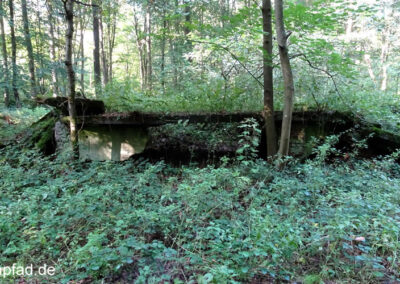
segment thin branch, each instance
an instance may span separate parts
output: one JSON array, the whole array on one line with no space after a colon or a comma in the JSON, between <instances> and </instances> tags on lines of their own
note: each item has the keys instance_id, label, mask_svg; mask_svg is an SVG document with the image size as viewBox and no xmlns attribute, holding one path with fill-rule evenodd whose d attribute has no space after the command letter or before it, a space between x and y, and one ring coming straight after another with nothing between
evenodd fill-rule
<instances>
[{"instance_id":1,"label":"thin branch","mask_svg":"<svg viewBox=\"0 0 400 284\"><path fill-rule=\"evenodd\" d=\"M78 4L88 7L99 7L99 5L95 4L90 4L84 3L82 2L77 0L73 0L73 3L74 1L77 5Z\"/></svg>"},{"instance_id":2,"label":"thin branch","mask_svg":"<svg viewBox=\"0 0 400 284\"><path fill-rule=\"evenodd\" d=\"M312 63L305 54L301 53L302 54L297 54L290 57L292 59L298 57L303 57L304 59L308 64L311 68L322 72L330 78L333 83L334 88L337 94L342 101L349 109L353 114L359 118L361 118L346 101L344 97L341 93L339 89L336 81L333 74L331 73L327 70L314 65Z\"/></svg>"},{"instance_id":3,"label":"thin branch","mask_svg":"<svg viewBox=\"0 0 400 284\"><path fill-rule=\"evenodd\" d=\"M234 59L245 69L247 73L251 75L257 82L260 86L264 87L264 84L249 70L243 62L241 62L239 58L231 51L226 47L220 44L212 42L195 40L187 39L189 41L198 43L209 44L217 46L222 49L229 53L232 57Z\"/></svg>"}]
</instances>

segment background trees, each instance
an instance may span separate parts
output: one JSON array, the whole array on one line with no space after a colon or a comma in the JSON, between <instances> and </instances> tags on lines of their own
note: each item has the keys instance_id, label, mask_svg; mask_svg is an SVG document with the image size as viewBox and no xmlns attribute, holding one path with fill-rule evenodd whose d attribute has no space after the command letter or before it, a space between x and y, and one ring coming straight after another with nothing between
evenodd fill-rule
<instances>
[{"instance_id":1,"label":"background trees","mask_svg":"<svg viewBox=\"0 0 400 284\"><path fill-rule=\"evenodd\" d=\"M88 98L96 96L106 101L108 108L117 110L143 109L209 111L261 110L263 105L263 86L268 87L273 82L275 94L273 105L275 109L282 109L284 95L283 78L280 71L277 45L271 50L269 29L275 30L273 21L271 27L263 27L261 9L268 1L221 0L203 1L183 0L141 1L123 0L103 0L97 9L90 7L91 1L83 1L75 10L75 32L72 42L72 59L79 90ZM398 39L399 5L395 0L386 0L378 4L369 0L356 1L308 1L288 0L283 3L286 28L292 32L288 42L296 92L294 108L332 108L355 112L362 112L375 118L394 115L391 109L396 102L399 89ZM65 95L68 88L66 71L63 64L66 29L62 1L49 0L45 1L28 0L22 1L2 0L1 62L0 78L5 101L16 104L20 94L22 100L28 101L32 95L52 96ZM268 100L264 104L272 108L272 101ZM390 119L381 119L382 123L389 124ZM375 110L377 105L382 106L380 113Z\"/></svg>"}]
</instances>

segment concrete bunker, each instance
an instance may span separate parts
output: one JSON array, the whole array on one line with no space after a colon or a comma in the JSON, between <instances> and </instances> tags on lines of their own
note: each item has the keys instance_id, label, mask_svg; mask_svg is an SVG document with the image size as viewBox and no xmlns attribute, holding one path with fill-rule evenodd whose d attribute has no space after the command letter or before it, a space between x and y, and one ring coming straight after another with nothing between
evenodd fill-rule
<instances>
[{"instance_id":1,"label":"concrete bunker","mask_svg":"<svg viewBox=\"0 0 400 284\"><path fill-rule=\"evenodd\" d=\"M167 160L185 162L190 162L194 160L209 161L218 161L221 156L235 156L238 147L239 133L234 130L227 130L225 134L229 139L211 147L206 142L209 138L205 135L203 141L180 132L176 133L163 132L163 127L171 124L192 125L215 125L214 129L225 129L228 124L238 124L247 118L252 117L258 121L263 130L263 118L261 112L219 113L151 113L140 112L118 113L104 113L104 102L80 99L79 104L78 118L80 147L80 157L84 160L103 160L123 161L133 157L143 157L152 160ZM352 138L362 139L374 134L368 140L368 148L361 154L365 156L374 156L390 154L400 147L400 135L382 130L379 126L367 123L348 113L309 111L293 112L291 139L291 155L301 158L307 158L312 152L311 137L323 138L329 135L343 133L337 146L342 149L351 151ZM61 114L61 120L67 126L69 119L65 110L66 98L58 98L54 101L50 98L40 102L55 107ZM265 157L265 134L262 132L259 150L260 157ZM280 131L282 112L275 112L276 130ZM54 121L54 116L50 119Z\"/></svg>"}]
</instances>

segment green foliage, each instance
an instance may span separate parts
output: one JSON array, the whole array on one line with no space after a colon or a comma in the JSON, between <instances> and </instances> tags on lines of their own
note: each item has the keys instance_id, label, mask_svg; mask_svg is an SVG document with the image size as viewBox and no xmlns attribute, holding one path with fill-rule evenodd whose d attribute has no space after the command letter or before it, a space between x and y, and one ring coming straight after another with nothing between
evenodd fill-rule
<instances>
[{"instance_id":1,"label":"green foliage","mask_svg":"<svg viewBox=\"0 0 400 284\"><path fill-rule=\"evenodd\" d=\"M318 283L322 281L375 283L382 281L395 281L399 276L399 209L400 201L398 192L400 168L396 161L398 153L379 160L338 162L331 165L309 161L302 165L293 160L282 172L264 161L254 160L250 166L240 163L229 166L197 168L193 167L171 168L163 163L149 164L141 162L115 162L68 163L61 158L50 159L42 157L35 152L6 147L0 151L0 227L2 233L0 239L0 262L4 265L15 263L55 264L57 271L55 278L41 279L41 283L84 279L110 283L115 275L125 275L126 280L137 283L175 282L228 283L259 281L304 281L308 283ZM327 145L318 150L321 161L337 139L333 137ZM255 129L252 121L246 121L243 129L250 132L243 136L244 142Z\"/></svg>"},{"instance_id":2,"label":"green foliage","mask_svg":"<svg viewBox=\"0 0 400 284\"><path fill-rule=\"evenodd\" d=\"M22 131L30 126L31 124L47 114L49 110L43 107L29 108L18 108L20 109L12 108L5 108L4 104L0 104L0 144L2 143L6 144L14 140L16 135ZM8 122L6 118L10 119Z\"/></svg>"},{"instance_id":3,"label":"green foliage","mask_svg":"<svg viewBox=\"0 0 400 284\"><path fill-rule=\"evenodd\" d=\"M176 146L180 148L184 143L187 149L194 145L207 149L211 152L213 152L219 148L228 148L235 149L241 143L238 139L239 132L238 129L238 123L214 123L210 124L206 123L202 123L192 124L187 121L178 121L178 124L168 124L150 129L151 139L156 143L159 141L164 141L169 140L168 144Z\"/></svg>"},{"instance_id":4,"label":"green foliage","mask_svg":"<svg viewBox=\"0 0 400 284\"><path fill-rule=\"evenodd\" d=\"M213 80L190 82L181 82L187 85L182 92L173 88L165 90L165 93L159 92L148 93L144 91L141 91L137 83L128 81L122 82L115 81L107 86L103 93L101 98L105 103L109 111L135 111L133 110L165 112L181 111L185 112L189 111L194 112L245 111L260 110L262 106L260 93L256 94L246 94L244 88L231 86L228 91L224 89L224 82L220 77Z\"/></svg>"},{"instance_id":5,"label":"green foliage","mask_svg":"<svg viewBox=\"0 0 400 284\"><path fill-rule=\"evenodd\" d=\"M236 152L238 156L237 159L245 164L249 163L248 159L253 160L258 157L258 148L261 134L261 130L259 128L259 124L256 119L252 118L247 118L238 126L242 130L240 135L239 146L238 150Z\"/></svg>"}]
</instances>

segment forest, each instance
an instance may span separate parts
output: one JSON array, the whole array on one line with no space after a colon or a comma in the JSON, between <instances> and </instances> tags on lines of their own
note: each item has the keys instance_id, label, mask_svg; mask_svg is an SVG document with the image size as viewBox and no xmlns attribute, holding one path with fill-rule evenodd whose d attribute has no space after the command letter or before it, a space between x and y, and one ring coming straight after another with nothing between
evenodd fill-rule
<instances>
[{"instance_id":1,"label":"forest","mask_svg":"<svg viewBox=\"0 0 400 284\"><path fill-rule=\"evenodd\" d=\"M17 0L0 0L0 229L0 283L62 283L75 284L98 283L305 283L400 283L400 5L397 0Z\"/></svg>"}]
</instances>

